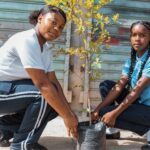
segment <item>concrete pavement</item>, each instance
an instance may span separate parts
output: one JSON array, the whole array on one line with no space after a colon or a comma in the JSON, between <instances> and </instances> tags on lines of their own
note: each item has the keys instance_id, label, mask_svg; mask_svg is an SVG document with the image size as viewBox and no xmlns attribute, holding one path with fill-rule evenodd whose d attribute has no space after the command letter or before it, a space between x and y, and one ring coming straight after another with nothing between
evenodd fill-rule
<instances>
[{"instance_id":1,"label":"concrete pavement","mask_svg":"<svg viewBox=\"0 0 150 150\"><path fill-rule=\"evenodd\" d=\"M76 150L76 143L73 139L68 137L67 134L67 132L62 119L59 117L57 117L57 118L50 122L49 122L44 131L40 139L39 143L40 143L48 148L48 150ZM117 140L106 140L107 150L140 150L141 145L142 145L146 142L145 137L146 136L141 137L131 132L121 130L121 139ZM0 150L9 150L9 148L0 148Z\"/></svg>"}]
</instances>

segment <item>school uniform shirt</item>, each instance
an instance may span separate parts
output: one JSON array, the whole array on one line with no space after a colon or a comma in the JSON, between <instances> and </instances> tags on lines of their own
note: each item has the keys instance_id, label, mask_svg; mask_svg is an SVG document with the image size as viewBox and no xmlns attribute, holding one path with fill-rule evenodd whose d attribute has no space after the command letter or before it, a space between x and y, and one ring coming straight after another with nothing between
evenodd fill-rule
<instances>
[{"instance_id":1,"label":"school uniform shirt","mask_svg":"<svg viewBox=\"0 0 150 150\"><path fill-rule=\"evenodd\" d=\"M53 71L52 66L52 52L49 50L50 46L46 42L43 46L43 51L41 51L41 47L40 47L36 33L34 29L31 29L29 30L17 33L8 39L5 43L0 49L0 81L10 81L22 79L28 79L30 78L28 74L25 69L28 68L32 68L44 70L46 72L48 72Z\"/></svg>"},{"instance_id":2,"label":"school uniform shirt","mask_svg":"<svg viewBox=\"0 0 150 150\"><path fill-rule=\"evenodd\" d=\"M146 58L148 54L148 51L147 51L141 56L143 57L138 58L140 57L136 56L136 61L135 66L133 72L131 76L131 87L134 88L138 80L138 76L140 71L141 66ZM140 98L139 101L139 103L150 106L150 85L147 85L142 91L139 98ZM144 76L150 78L150 59L149 57L142 71L142 76ZM130 59L128 59L125 64L122 71L122 74L128 76L128 74L131 62Z\"/></svg>"}]
</instances>

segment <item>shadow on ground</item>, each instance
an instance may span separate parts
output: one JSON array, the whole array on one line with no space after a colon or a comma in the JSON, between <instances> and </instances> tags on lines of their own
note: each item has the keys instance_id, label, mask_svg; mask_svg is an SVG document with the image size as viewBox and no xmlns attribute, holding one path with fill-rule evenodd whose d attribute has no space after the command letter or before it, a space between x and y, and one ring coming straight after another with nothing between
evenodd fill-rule
<instances>
[{"instance_id":1,"label":"shadow on ground","mask_svg":"<svg viewBox=\"0 0 150 150\"><path fill-rule=\"evenodd\" d=\"M71 139L73 138L61 137L56 137L46 136L48 137L43 137L40 139L40 143L48 148L48 150L76 150L76 144L75 140ZM107 140L106 143L106 150L140 150L140 148L144 143L145 145L145 140L141 138L122 138L118 140Z\"/></svg>"},{"instance_id":2,"label":"shadow on ground","mask_svg":"<svg viewBox=\"0 0 150 150\"><path fill-rule=\"evenodd\" d=\"M106 144L107 146L107 150L141 150L141 146L145 144L146 140L145 142L145 139L139 138L121 138L118 140L107 140Z\"/></svg>"},{"instance_id":3,"label":"shadow on ground","mask_svg":"<svg viewBox=\"0 0 150 150\"><path fill-rule=\"evenodd\" d=\"M75 140L71 139L73 138L61 137L54 137L48 136L46 137L41 137L39 143L43 145L49 149L47 150L76 150L76 144Z\"/></svg>"},{"instance_id":4,"label":"shadow on ground","mask_svg":"<svg viewBox=\"0 0 150 150\"><path fill-rule=\"evenodd\" d=\"M39 143L43 145L49 149L47 150L76 150L76 145L77 145L75 141L71 138L63 137L46 136L45 137L41 137ZM106 150L141 150L141 146L146 143L145 139L141 138L136 138L132 137L134 138L121 138L118 140L107 140L106 143ZM0 150L10 150L8 146L7 148L0 148Z\"/></svg>"}]
</instances>

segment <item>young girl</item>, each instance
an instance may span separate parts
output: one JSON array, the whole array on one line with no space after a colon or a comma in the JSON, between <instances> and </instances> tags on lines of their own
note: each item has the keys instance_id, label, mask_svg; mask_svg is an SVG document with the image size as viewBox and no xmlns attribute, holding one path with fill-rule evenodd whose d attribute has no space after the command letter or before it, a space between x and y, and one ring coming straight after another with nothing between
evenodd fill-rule
<instances>
[{"instance_id":1,"label":"young girl","mask_svg":"<svg viewBox=\"0 0 150 150\"><path fill-rule=\"evenodd\" d=\"M97 107L92 114L93 121L97 120L100 117L103 122L109 127L114 127L129 130L135 132L140 135L144 134L149 130L150 126L150 57L150 22L143 21L139 21L132 24L130 31L131 33L130 37L131 45L131 59L127 60L124 66L120 80L116 83L108 80L101 83L100 86L100 91L103 101ZM147 145L142 147L143 150L150 149L150 146ZM114 105L115 100L117 103L117 105ZM150 141L150 139L147 140Z\"/></svg>"}]
</instances>

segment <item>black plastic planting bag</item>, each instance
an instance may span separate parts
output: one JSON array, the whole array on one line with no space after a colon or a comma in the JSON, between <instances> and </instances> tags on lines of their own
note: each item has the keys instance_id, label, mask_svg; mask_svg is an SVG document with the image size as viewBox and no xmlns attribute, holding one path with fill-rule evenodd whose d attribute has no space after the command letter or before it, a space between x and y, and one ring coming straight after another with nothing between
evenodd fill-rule
<instances>
[{"instance_id":1,"label":"black plastic planting bag","mask_svg":"<svg viewBox=\"0 0 150 150\"><path fill-rule=\"evenodd\" d=\"M90 127L88 122L81 122L83 123L79 123L78 131L79 133L79 137L78 141L77 150L106 150L106 136L105 132L106 128L104 124L101 122L95 123L97 124L92 124Z\"/></svg>"}]
</instances>

